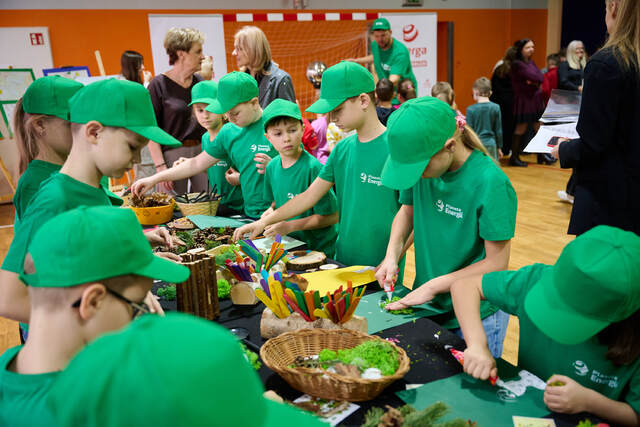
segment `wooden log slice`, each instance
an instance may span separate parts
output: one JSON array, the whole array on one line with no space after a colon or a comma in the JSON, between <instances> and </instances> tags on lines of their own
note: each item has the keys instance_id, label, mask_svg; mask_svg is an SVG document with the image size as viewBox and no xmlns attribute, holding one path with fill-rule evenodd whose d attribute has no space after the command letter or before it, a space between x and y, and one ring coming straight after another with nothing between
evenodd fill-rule
<instances>
[{"instance_id":1,"label":"wooden log slice","mask_svg":"<svg viewBox=\"0 0 640 427\"><path fill-rule=\"evenodd\" d=\"M308 252L304 251L295 251L290 253L296 257L287 261L286 266L288 271L305 271L308 269L317 268L326 262L326 256L323 252L315 251Z\"/></svg>"}]
</instances>

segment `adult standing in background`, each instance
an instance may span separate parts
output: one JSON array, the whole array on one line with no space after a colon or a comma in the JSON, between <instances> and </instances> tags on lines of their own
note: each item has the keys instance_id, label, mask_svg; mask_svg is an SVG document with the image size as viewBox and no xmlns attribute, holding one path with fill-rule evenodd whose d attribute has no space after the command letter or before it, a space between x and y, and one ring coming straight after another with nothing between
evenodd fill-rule
<instances>
[{"instance_id":1,"label":"adult standing in background","mask_svg":"<svg viewBox=\"0 0 640 427\"><path fill-rule=\"evenodd\" d=\"M403 79L409 79L413 82L413 87L417 89L417 82L413 72L409 53L408 49L399 41L392 37L392 33L389 21L384 18L378 18L374 22L371 28L374 39L371 44L371 50L372 54L367 56L349 60L364 65L373 63L378 79L388 78L396 87Z\"/></svg>"},{"instance_id":2,"label":"adult standing in background","mask_svg":"<svg viewBox=\"0 0 640 427\"><path fill-rule=\"evenodd\" d=\"M516 53L515 47L511 46L506 51L504 57L495 67L491 77L492 93L489 99L500 106L501 114L501 120L503 132L503 144L502 151L504 156L508 156L511 150L513 133L515 127L513 111L513 91L511 79L511 67L512 63L515 59Z\"/></svg>"},{"instance_id":3,"label":"adult standing in background","mask_svg":"<svg viewBox=\"0 0 640 427\"><path fill-rule=\"evenodd\" d=\"M558 89L582 92L582 82L587 59L582 41L574 40L567 47L566 60L558 65Z\"/></svg>"},{"instance_id":4,"label":"adult standing in background","mask_svg":"<svg viewBox=\"0 0 640 427\"><path fill-rule=\"evenodd\" d=\"M197 156L201 151L201 136L206 130L200 126L195 118L189 105L191 101L191 90L193 86L202 80L196 73L201 67L201 63L204 59L203 52L204 35L199 30L188 28L170 28L166 34L164 40L164 46L169 57L169 63L173 67L166 72L155 77L150 83L148 88L159 127L183 143L183 147L171 148L161 146L152 141L148 145L156 170L160 172L172 166L175 161L182 157L188 158ZM187 192L187 179L178 181L161 183L157 185L159 190L168 192L172 190L180 194ZM198 192L206 190L208 181L206 173L202 173L189 178L191 182L191 191Z\"/></svg>"},{"instance_id":5,"label":"adult standing in background","mask_svg":"<svg viewBox=\"0 0 640 427\"><path fill-rule=\"evenodd\" d=\"M509 163L512 166L526 167L528 164L520 159L520 155L524 147L523 141L524 135L529 125L532 125L535 132L539 129L539 120L545 108L541 86L545 77L532 59L534 51L534 41L525 38L517 41L514 45L516 52L511 68L511 78L514 94L514 105L513 109L515 126L512 144L512 152ZM543 155L538 155L538 163L545 163L550 164L555 161L551 158L547 158Z\"/></svg>"},{"instance_id":6,"label":"adult standing in background","mask_svg":"<svg viewBox=\"0 0 640 427\"><path fill-rule=\"evenodd\" d=\"M270 46L265 34L260 28L253 26L244 26L234 36L234 46L233 55L236 59L237 65L240 70L248 73L257 80L259 91L259 105L264 109L272 101L279 98L296 102L295 92L290 75L279 67L272 59Z\"/></svg>"},{"instance_id":7,"label":"adult standing in background","mask_svg":"<svg viewBox=\"0 0 640 427\"><path fill-rule=\"evenodd\" d=\"M606 0L605 22L610 36L604 47L591 58L585 67L583 95L577 129L580 138L560 143L554 152L563 168L574 167L576 184L575 197L568 230L569 234L579 235L598 225L609 225L640 234L640 198L638 192L640 185L640 87L640 3L636 0Z\"/></svg>"}]
</instances>

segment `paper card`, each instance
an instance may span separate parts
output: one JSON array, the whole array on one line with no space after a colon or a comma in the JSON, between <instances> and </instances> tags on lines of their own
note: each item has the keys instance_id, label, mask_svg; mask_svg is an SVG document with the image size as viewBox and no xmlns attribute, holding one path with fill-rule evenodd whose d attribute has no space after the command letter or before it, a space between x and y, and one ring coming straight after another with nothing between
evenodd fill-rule
<instances>
[{"instance_id":1,"label":"paper card","mask_svg":"<svg viewBox=\"0 0 640 427\"><path fill-rule=\"evenodd\" d=\"M525 417L517 416L513 416L513 423L514 427L556 427L555 421L553 419L537 418Z\"/></svg>"},{"instance_id":2,"label":"paper card","mask_svg":"<svg viewBox=\"0 0 640 427\"><path fill-rule=\"evenodd\" d=\"M541 126L538 132L523 151L530 153L551 153L554 148L558 145L560 138L567 138L572 139L580 137L576 130L576 122L567 124L548 126Z\"/></svg>"},{"instance_id":3,"label":"paper card","mask_svg":"<svg viewBox=\"0 0 640 427\"><path fill-rule=\"evenodd\" d=\"M309 283L306 291L319 291L323 297L328 292L333 292L342 286L344 290L347 286L348 281L351 281L353 287L361 286L375 281L374 271L369 270L359 273L357 271L362 270L364 266L350 266L350 267L306 273L301 274Z\"/></svg>"},{"instance_id":4,"label":"paper card","mask_svg":"<svg viewBox=\"0 0 640 427\"><path fill-rule=\"evenodd\" d=\"M428 383L418 389L401 391L396 393L402 400L420 410L425 408L437 401L442 401L450 407L450 411L443 421L458 417L476 422L481 426L504 427L513 427L513 415L528 417L542 417L550 413L543 401L544 389L539 388L542 381L528 372L517 368L501 359L497 359L499 377L509 388L491 385L489 381L477 380L466 374L462 373L440 380ZM517 390L517 394L509 390Z\"/></svg>"},{"instance_id":5,"label":"paper card","mask_svg":"<svg viewBox=\"0 0 640 427\"><path fill-rule=\"evenodd\" d=\"M246 224L235 219L228 218L224 217L204 215L190 215L186 217L193 222L198 228L203 229L211 227L230 227L237 228Z\"/></svg>"},{"instance_id":6,"label":"paper card","mask_svg":"<svg viewBox=\"0 0 640 427\"><path fill-rule=\"evenodd\" d=\"M385 309L380 307L380 303L388 298L384 291L364 295L355 311L355 315L361 316L367 318L368 326L368 333L371 334L400 325L411 322L418 318L432 316L443 313L447 311L429 304L425 304L413 308L414 312L411 314L394 314L390 313ZM394 292L394 296L402 297L410 291L402 286L398 286Z\"/></svg>"},{"instance_id":7,"label":"paper card","mask_svg":"<svg viewBox=\"0 0 640 427\"><path fill-rule=\"evenodd\" d=\"M333 426L338 424L360 408L360 406L349 402L340 402L332 400L328 400L312 397L306 394L294 400L293 403L299 403L311 401L321 406L320 413L320 420Z\"/></svg>"},{"instance_id":8,"label":"paper card","mask_svg":"<svg viewBox=\"0 0 640 427\"><path fill-rule=\"evenodd\" d=\"M257 248L266 251L268 254L271 249L272 245L275 241L272 237L266 237L252 240L254 244ZM284 246L284 249L289 250L299 247L304 246L306 243L298 240L289 236L284 236L281 238L281 242Z\"/></svg>"}]
</instances>

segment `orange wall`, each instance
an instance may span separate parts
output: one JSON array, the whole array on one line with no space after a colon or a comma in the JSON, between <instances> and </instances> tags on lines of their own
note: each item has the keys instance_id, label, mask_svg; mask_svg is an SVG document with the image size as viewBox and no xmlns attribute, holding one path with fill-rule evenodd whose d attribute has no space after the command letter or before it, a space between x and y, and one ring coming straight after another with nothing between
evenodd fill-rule
<instances>
[{"instance_id":1,"label":"orange wall","mask_svg":"<svg viewBox=\"0 0 640 427\"><path fill-rule=\"evenodd\" d=\"M147 14L152 13L230 13L222 10L3 10L0 16L0 27L31 26L44 26L49 27L54 67L69 65L89 65L92 75L98 74L94 51L100 50L107 74L117 74L120 68L119 59L123 49L138 50L146 59L146 68L153 69ZM489 77L496 61L502 57L507 47L517 39L525 37L532 38L538 46L534 58L539 67L544 67L547 19L547 9L522 9L518 10L498 9L448 9L436 10L439 22L454 22L454 87L459 108L464 111L473 101L471 97L471 86L476 78L483 75ZM438 42L438 79L446 79L447 66L441 62L446 61L445 41ZM426 10L391 10L387 12L426 12ZM227 62L230 69L236 65L232 62ZM304 84L308 86L308 82L297 82L296 86ZM233 35L225 33L225 40Z\"/></svg>"}]
</instances>

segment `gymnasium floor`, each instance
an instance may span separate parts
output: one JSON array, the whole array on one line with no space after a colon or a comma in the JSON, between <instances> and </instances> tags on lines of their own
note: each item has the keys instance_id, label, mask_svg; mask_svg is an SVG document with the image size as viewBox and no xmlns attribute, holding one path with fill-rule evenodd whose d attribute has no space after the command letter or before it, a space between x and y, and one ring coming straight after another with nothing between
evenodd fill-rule
<instances>
[{"instance_id":1,"label":"gymnasium floor","mask_svg":"<svg viewBox=\"0 0 640 427\"><path fill-rule=\"evenodd\" d=\"M564 189L571 170L564 170L556 166L542 166L535 164L535 155L523 157L531 163L528 168L502 167L510 179L518 195L518 209L516 233L512 243L510 265L511 270L536 262L553 264L563 248L574 237L566 235L571 206L558 200L556 194L557 190ZM514 364L517 360L518 336L518 320L512 316L505 342L503 357ZM0 318L0 352L19 343L17 323ZM13 235L13 227L0 228L0 257L4 259ZM12 205L0 205L0 227L13 224L14 210ZM405 274L405 283L411 284L415 275L415 267L412 248L408 255Z\"/></svg>"}]
</instances>

